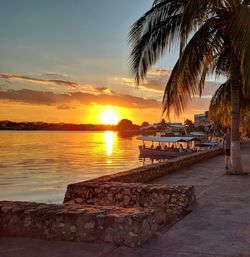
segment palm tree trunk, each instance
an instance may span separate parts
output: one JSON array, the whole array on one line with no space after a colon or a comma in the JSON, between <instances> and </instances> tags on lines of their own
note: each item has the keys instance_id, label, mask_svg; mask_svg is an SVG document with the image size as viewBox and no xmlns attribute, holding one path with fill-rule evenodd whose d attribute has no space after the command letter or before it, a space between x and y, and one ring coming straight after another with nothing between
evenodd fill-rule
<instances>
[{"instance_id":1,"label":"palm tree trunk","mask_svg":"<svg viewBox=\"0 0 250 257\"><path fill-rule=\"evenodd\" d=\"M239 131L240 123L240 93L238 83L238 81L232 81L231 90L231 104L232 108L231 125L231 153L232 169L232 173L237 174L242 173L243 171L241 158L240 151L240 135Z\"/></svg>"}]
</instances>

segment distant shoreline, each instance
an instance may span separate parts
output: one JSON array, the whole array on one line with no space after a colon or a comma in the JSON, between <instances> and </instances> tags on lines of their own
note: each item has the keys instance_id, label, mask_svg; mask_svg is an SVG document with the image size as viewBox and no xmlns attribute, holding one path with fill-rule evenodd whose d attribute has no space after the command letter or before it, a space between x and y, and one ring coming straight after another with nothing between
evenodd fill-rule
<instances>
[{"instance_id":1,"label":"distant shoreline","mask_svg":"<svg viewBox=\"0 0 250 257\"><path fill-rule=\"evenodd\" d=\"M125 131L113 130L109 129L103 130L75 130L59 129L0 129L0 133L2 131L55 131L60 132L60 131L64 132L62 131L68 132L66 131L71 132L104 132L108 131L117 132L123 132Z\"/></svg>"},{"instance_id":2,"label":"distant shoreline","mask_svg":"<svg viewBox=\"0 0 250 257\"><path fill-rule=\"evenodd\" d=\"M0 131L83 131L96 132L101 131L99 132L106 131L115 131L123 133L128 133L135 134L139 133L140 129L139 131L140 126L131 123L129 126L110 125L100 124L82 124L60 123L56 123L34 122L22 122L4 121L0 121Z\"/></svg>"},{"instance_id":3,"label":"distant shoreline","mask_svg":"<svg viewBox=\"0 0 250 257\"><path fill-rule=\"evenodd\" d=\"M67 129L18 129L12 128L14 129L10 128L4 129L0 128L0 131L72 131L89 132L103 132L107 131L120 132L117 130L112 129L98 130L83 130Z\"/></svg>"},{"instance_id":4,"label":"distant shoreline","mask_svg":"<svg viewBox=\"0 0 250 257\"><path fill-rule=\"evenodd\" d=\"M105 132L109 131L121 133L126 134L133 134L137 135L142 133L139 131L121 131L112 129L100 130L77 130L61 129L0 129L0 133L2 131L25 131L23 132L32 131L45 131L66 132Z\"/></svg>"}]
</instances>

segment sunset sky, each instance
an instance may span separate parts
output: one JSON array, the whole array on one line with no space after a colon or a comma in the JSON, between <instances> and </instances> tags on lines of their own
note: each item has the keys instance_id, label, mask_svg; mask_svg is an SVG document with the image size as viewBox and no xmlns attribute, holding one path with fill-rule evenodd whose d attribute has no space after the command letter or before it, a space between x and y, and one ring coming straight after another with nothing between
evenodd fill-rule
<instances>
[{"instance_id":1,"label":"sunset sky","mask_svg":"<svg viewBox=\"0 0 250 257\"><path fill-rule=\"evenodd\" d=\"M161 102L163 90L172 68L177 58L177 52L165 55L149 73L144 85L136 88L129 69L128 60L129 47L127 41L127 37L130 26L151 6L153 0L104 0L76 0L72 1L64 0L57 1L53 0L7 0L1 1L0 16L1 25L0 30L1 37L0 44L0 120L87 123L100 123L105 122L105 116L114 115L113 120L127 118L138 124L144 121L155 122L161 120ZM212 93L217 89L217 83L209 81L206 86L204 94L201 99L197 96L187 108L184 114L176 120L182 121L186 118L193 118L193 113L201 113L207 110Z\"/></svg>"}]
</instances>

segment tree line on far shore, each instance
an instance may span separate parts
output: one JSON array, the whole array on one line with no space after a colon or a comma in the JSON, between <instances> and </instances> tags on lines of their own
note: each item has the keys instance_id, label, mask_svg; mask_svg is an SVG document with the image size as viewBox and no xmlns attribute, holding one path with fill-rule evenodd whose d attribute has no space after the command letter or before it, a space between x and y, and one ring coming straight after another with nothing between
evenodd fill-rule
<instances>
[{"instance_id":1,"label":"tree line on far shore","mask_svg":"<svg viewBox=\"0 0 250 257\"><path fill-rule=\"evenodd\" d=\"M0 130L49 130L70 131L105 131L109 130L114 131L121 131L138 132L140 127L139 125L133 124L133 122L127 119L123 119L116 125L94 124L83 124L61 123L57 123L35 122L22 122L4 121L0 121Z\"/></svg>"},{"instance_id":2,"label":"tree line on far shore","mask_svg":"<svg viewBox=\"0 0 250 257\"><path fill-rule=\"evenodd\" d=\"M149 122L145 121L140 125L135 124L130 120L126 119L122 119L117 125L93 124L83 124L61 123L57 123L35 122L22 122L4 121L0 121L0 130L48 130L71 131L105 131L110 130L112 131L131 132L139 133L141 127L150 126ZM242 117L241 122L241 135L245 136L250 137L250 111ZM222 136L225 131L226 126L219 123L213 123L209 131L215 135ZM192 120L186 119L184 122L188 134L189 133L195 131L201 131L206 132L205 128L202 126L195 127L195 126Z\"/></svg>"}]
</instances>

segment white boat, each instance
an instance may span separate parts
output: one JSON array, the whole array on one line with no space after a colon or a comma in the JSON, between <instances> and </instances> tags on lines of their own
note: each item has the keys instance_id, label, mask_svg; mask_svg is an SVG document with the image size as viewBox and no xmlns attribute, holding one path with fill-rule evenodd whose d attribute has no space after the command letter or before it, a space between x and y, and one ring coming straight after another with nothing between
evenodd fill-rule
<instances>
[{"instance_id":1,"label":"white boat","mask_svg":"<svg viewBox=\"0 0 250 257\"><path fill-rule=\"evenodd\" d=\"M192 153L193 151L192 149L196 142L201 140L199 138L193 137L157 137L141 136L136 139L143 141L143 145L139 145L140 155L142 157L155 157L153 156L169 158L176 157ZM151 143L151 147L147 147L144 143L148 141L152 142ZM186 144L186 148L182 148L182 144ZM154 143L158 143L157 147L154 146Z\"/></svg>"}]
</instances>

